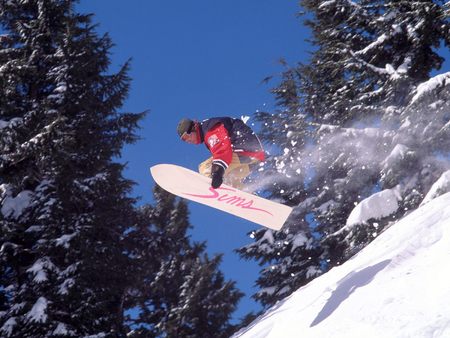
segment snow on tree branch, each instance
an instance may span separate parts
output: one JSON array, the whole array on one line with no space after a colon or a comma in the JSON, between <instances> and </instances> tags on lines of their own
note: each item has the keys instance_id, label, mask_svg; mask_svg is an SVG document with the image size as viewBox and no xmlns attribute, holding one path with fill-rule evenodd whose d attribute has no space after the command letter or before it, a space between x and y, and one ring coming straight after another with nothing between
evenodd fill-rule
<instances>
[{"instance_id":1,"label":"snow on tree branch","mask_svg":"<svg viewBox=\"0 0 450 338\"><path fill-rule=\"evenodd\" d=\"M442 88L443 88L450 84L450 72L440 74L434 77L433 77L427 81L422 83L417 87L416 92L414 96L411 101L411 105L415 103L421 99L422 97L426 95L434 92L441 87Z\"/></svg>"}]
</instances>

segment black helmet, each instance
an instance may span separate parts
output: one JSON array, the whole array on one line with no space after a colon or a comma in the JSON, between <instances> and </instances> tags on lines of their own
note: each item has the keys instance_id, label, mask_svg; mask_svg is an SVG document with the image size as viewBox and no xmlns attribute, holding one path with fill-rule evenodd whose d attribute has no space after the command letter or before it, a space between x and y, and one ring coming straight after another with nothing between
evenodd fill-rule
<instances>
[{"instance_id":1,"label":"black helmet","mask_svg":"<svg viewBox=\"0 0 450 338\"><path fill-rule=\"evenodd\" d=\"M187 133L189 134L192 130L194 126L194 121L185 118L185 119L180 120L177 127L177 132L180 137L185 133Z\"/></svg>"}]
</instances>

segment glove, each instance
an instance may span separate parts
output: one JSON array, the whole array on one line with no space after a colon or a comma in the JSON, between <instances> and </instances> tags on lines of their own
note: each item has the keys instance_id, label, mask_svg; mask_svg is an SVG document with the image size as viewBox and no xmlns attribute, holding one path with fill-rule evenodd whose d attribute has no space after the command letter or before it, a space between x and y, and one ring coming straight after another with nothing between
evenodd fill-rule
<instances>
[{"instance_id":1,"label":"glove","mask_svg":"<svg viewBox=\"0 0 450 338\"><path fill-rule=\"evenodd\" d=\"M225 171L223 167L217 164L212 164L211 174L212 180L211 186L215 189L219 188L220 186L223 182L223 176Z\"/></svg>"}]
</instances>

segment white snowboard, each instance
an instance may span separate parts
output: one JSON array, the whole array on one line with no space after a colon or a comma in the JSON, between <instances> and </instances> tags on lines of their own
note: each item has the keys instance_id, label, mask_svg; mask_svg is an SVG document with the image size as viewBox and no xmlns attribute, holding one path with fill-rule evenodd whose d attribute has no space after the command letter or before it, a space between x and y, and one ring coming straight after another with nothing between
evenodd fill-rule
<instances>
[{"instance_id":1,"label":"white snowboard","mask_svg":"<svg viewBox=\"0 0 450 338\"><path fill-rule=\"evenodd\" d=\"M234 215L248 220L271 229L278 230L282 227L292 210L292 208L236 189L223 184L217 189L211 188L211 179L185 168L170 164L159 164L150 168L151 174L158 185L169 192L178 196L224 211Z\"/></svg>"}]
</instances>

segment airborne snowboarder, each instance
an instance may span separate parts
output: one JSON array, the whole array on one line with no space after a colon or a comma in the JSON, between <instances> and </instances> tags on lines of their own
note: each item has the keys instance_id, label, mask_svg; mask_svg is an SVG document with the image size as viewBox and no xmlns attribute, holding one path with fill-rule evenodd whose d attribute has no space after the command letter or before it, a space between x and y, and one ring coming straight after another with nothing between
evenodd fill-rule
<instances>
[{"instance_id":1,"label":"airborne snowboarder","mask_svg":"<svg viewBox=\"0 0 450 338\"><path fill-rule=\"evenodd\" d=\"M193 144L199 144L204 143L213 156L199 165L199 173L212 178L211 186L215 189L219 188L223 182L238 189L243 189L243 181L259 163L265 160L265 154L261 143L256 135L250 127L245 124L242 120L228 117L217 117L207 119L201 122L189 119L183 119L178 123L177 130L178 134L183 141Z\"/></svg>"}]
</instances>

